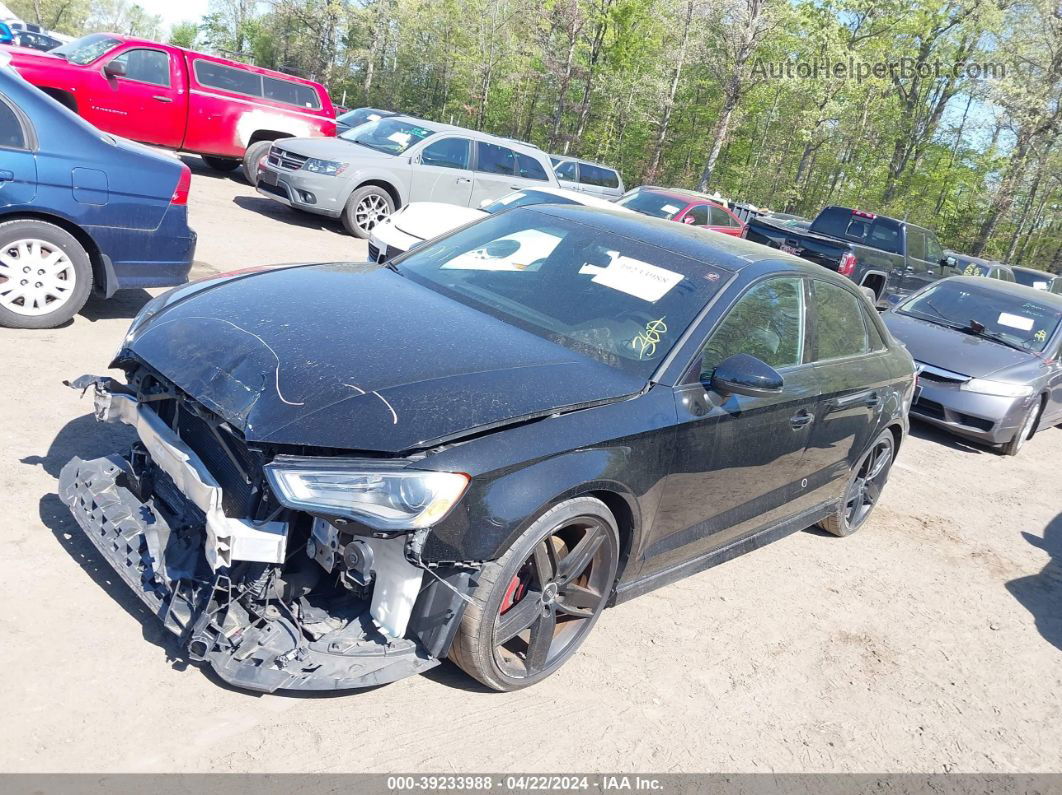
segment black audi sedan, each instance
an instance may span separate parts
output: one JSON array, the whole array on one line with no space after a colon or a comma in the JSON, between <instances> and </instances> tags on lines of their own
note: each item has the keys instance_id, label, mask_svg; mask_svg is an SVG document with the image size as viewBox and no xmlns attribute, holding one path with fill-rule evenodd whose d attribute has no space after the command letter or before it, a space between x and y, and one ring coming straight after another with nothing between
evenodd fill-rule
<instances>
[{"instance_id":1,"label":"black audi sedan","mask_svg":"<svg viewBox=\"0 0 1062 795\"><path fill-rule=\"evenodd\" d=\"M447 656L488 687L506 691L533 684L557 670L577 649L606 608L814 524L842 537L859 529L875 506L905 434L914 385L914 364L851 282L807 262L749 242L663 221L582 207L540 205L509 210L452 232L380 267L334 263L245 272L187 285L150 301L136 317L113 363L125 379L84 376L71 385L94 389L96 418L135 427L138 438L127 453L67 463L60 476L60 495L102 556L181 641L190 659L207 661L224 680L248 689L344 689L380 684L430 668Z\"/></svg>"}]
</instances>

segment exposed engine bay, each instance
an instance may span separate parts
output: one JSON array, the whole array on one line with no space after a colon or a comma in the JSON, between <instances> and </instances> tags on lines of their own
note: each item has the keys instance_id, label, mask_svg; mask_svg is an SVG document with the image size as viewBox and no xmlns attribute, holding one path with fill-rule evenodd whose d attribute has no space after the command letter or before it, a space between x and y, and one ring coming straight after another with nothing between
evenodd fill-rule
<instances>
[{"instance_id":1,"label":"exposed engine bay","mask_svg":"<svg viewBox=\"0 0 1062 795\"><path fill-rule=\"evenodd\" d=\"M248 445L236 429L146 367L130 369L128 386L107 378L84 376L70 386L94 392L97 420L130 425L138 435L127 455L114 454L89 461L74 458L61 471L59 493L86 535L135 592L179 639L190 659L208 662L224 680L247 689L345 689L383 684L433 667L447 651L474 583L476 563L428 564L419 555L431 528L379 531L355 521L292 508L271 487L266 468L275 457L303 453Z\"/></svg>"}]
</instances>

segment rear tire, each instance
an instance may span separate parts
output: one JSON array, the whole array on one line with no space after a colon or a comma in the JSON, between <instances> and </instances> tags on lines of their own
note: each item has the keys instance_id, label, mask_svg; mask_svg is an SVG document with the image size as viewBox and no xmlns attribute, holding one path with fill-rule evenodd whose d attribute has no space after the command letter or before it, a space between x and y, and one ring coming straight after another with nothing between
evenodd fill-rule
<instances>
[{"instance_id":1,"label":"rear tire","mask_svg":"<svg viewBox=\"0 0 1062 795\"><path fill-rule=\"evenodd\" d=\"M1041 398L1028 411L1013 439L1001 446L1001 453L1006 456L1016 456L1033 433L1045 402Z\"/></svg>"},{"instance_id":2,"label":"rear tire","mask_svg":"<svg viewBox=\"0 0 1062 795\"><path fill-rule=\"evenodd\" d=\"M574 654L594 626L610 596L618 568L619 538L616 520L605 504L596 498L580 497L557 504L536 520L498 560L485 564L447 656L473 678L496 691L512 691L535 684L555 672Z\"/></svg>"},{"instance_id":3,"label":"rear tire","mask_svg":"<svg viewBox=\"0 0 1062 795\"><path fill-rule=\"evenodd\" d=\"M75 237L62 228L43 221L25 219L0 223L0 326L27 329L43 329L56 327L70 320L84 305L90 294L93 278L91 262L88 253Z\"/></svg>"},{"instance_id":4,"label":"rear tire","mask_svg":"<svg viewBox=\"0 0 1062 795\"><path fill-rule=\"evenodd\" d=\"M865 453L861 455L846 481L837 508L817 525L822 529L838 537L846 537L854 533L867 521L875 506L887 480L895 454L895 439L891 431L887 429L878 435Z\"/></svg>"},{"instance_id":5,"label":"rear tire","mask_svg":"<svg viewBox=\"0 0 1062 795\"><path fill-rule=\"evenodd\" d=\"M395 209L394 201L386 190L376 185L366 185L353 192L342 213L342 223L349 233L360 239L368 239L375 225L393 213Z\"/></svg>"},{"instance_id":6,"label":"rear tire","mask_svg":"<svg viewBox=\"0 0 1062 795\"><path fill-rule=\"evenodd\" d=\"M245 151L242 162L242 168L244 176L247 182L253 187L257 185L258 177L258 168L259 164L268 154L274 141L266 140L256 142L250 145Z\"/></svg>"},{"instance_id":7,"label":"rear tire","mask_svg":"<svg viewBox=\"0 0 1062 795\"><path fill-rule=\"evenodd\" d=\"M240 160L238 159L201 155L201 159L212 169L223 172L231 172L240 166Z\"/></svg>"}]
</instances>

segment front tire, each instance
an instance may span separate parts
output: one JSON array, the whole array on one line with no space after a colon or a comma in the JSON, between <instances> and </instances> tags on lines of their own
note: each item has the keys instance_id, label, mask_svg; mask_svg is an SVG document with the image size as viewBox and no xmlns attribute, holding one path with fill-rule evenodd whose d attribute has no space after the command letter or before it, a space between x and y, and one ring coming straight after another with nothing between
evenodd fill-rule
<instances>
[{"instance_id":1,"label":"front tire","mask_svg":"<svg viewBox=\"0 0 1062 795\"><path fill-rule=\"evenodd\" d=\"M0 326L27 329L43 329L56 327L68 321L83 307L89 296L92 284L92 268L88 253L73 235L58 226L38 220L17 220L0 223Z\"/></svg>"},{"instance_id":2,"label":"front tire","mask_svg":"<svg viewBox=\"0 0 1062 795\"><path fill-rule=\"evenodd\" d=\"M618 568L619 538L617 523L606 505L596 498L582 497L562 502L539 517L498 560L485 564L448 656L469 675L496 691L512 691L535 684L555 672L572 656L592 629L610 596Z\"/></svg>"},{"instance_id":3,"label":"front tire","mask_svg":"<svg viewBox=\"0 0 1062 795\"><path fill-rule=\"evenodd\" d=\"M249 146L245 151L242 162L242 171L247 182L253 187L257 186L258 176L258 169L260 162L267 157L274 141L265 140L256 142Z\"/></svg>"},{"instance_id":4,"label":"front tire","mask_svg":"<svg viewBox=\"0 0 1062 795\"><path fill-rule=\"evenodd\" d=\"M238 159L201 155L201 159L212 169L223 172L231 172L240 166L240 160Z\"/></svg>"},{"instance_id":5,"label":"front tire","mask_svg":"<svg viewBox=\"0 0 1062 795\"><path fill-rule=\"evenodd\" d=\"M887 429L879 434L851 471L837 508L817 526L836 536L845 537L854 533L866 522L877 503L888 477L895 454L895 439L891 431Z\"/></svg>"},{"instance_id":6,"label":"front tire","mask_svg":"<svg viewBox=\"0 0 1062 795\"><path fill-rule=\"evenodd\" d=\"M1034 405L1030 407L1013 439L1001 447L1001 453L1006 456L1014 456L1018 454L1026 442L1032 435L1043 407L1043 400L1038 400Z\"/></svg>"},{"instance_id":7,"label":"front tire","mask_svg":"<svg viewBox=\"0 0 1062 795\"><path fill-rule=\"evenodd\" d=\"M392 214L395 208L393 200L388 192L382 188L374 185L368 185L355 190L348 201L342 215L342 223L349 233L360 239L368 239L373 228L380 222Z\"/></svg>"}]
</instances>

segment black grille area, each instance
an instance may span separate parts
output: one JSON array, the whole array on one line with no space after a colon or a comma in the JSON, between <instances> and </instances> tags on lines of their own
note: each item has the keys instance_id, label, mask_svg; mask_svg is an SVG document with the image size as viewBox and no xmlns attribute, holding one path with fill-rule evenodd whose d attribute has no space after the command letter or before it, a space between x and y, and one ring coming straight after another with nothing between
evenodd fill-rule
<instances>
[{"instance_id":1,"label":"black grille area","mask_svg":"<svg viewBox=\"0 0 1062 795\"><path fill-rule=\"evenodd\" d=\"M253 517L258 497L257 489L247 482L241 469L249 473L252 483L257 482L258 464L241 439L220 427L216 429L217 436L206 421L181 406L178 410L176 430L181 439L196 453L221 487L223 492L222 508L226 515L235 518ZM231 452L231 456L226 452L226 448Z\"/></svg>"},{"instance_id":2,"label":"black grille area","mask_svg":"<svg viewBox=\"0 0 1062 795\"><path fill-rule=\"evenodd\" d=\"M941 403L923 398L919 398L913 408L914 412L921 415L942 420L946 420L944 409Z\"/></svg>"},{"instance_id":3,"label":"black grille area","mask_svg":"<svg viewBox=\"0 0 1062 795\"><path fill-rule=\"evenodd\" d=\"M262 191L276 195L286 199L290 199L285 188L279 185L271 185L262 180L260 180L257 187Z\"/></svg>"},{"instance_id":4,"label":"black grille area","mask_svg":"<svg viewBox=\"0 0 1062 795\"><path fill-rule=\"evenodd\" d=\"M273 145L268 156L268 163L273 166L286 170L297 170L301 168L308 158L307 156L299 155Z\"/></svg>"},{"instance_id":5,"label":"black grille area","mask_svg":"<svg viewBox=\"0 0 1062 795\"><path fill-rule=\"evenodd\" d=\"M374 245L370 242L368 245L368 255L369 261L374 262L379 262L379 248Z\"/></svg>"}]
</instances>

